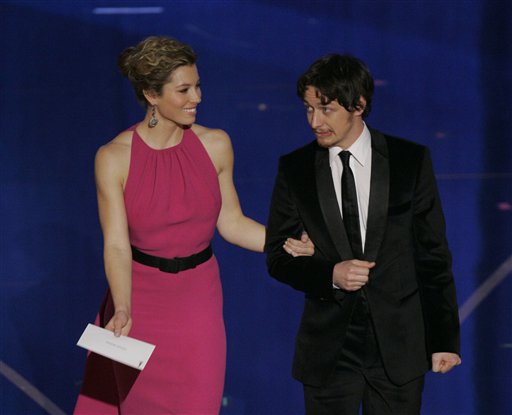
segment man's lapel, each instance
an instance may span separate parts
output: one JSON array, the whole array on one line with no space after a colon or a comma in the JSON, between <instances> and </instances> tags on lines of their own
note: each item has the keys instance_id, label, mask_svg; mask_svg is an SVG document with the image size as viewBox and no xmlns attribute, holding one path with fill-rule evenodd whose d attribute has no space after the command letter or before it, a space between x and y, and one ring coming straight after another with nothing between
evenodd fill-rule
<instances>
[{"instance_id":1,"label":"man's lapel","mask_svg":"<svg viewBox=\"0 0 512 415\"><path fill-rule=\"evenodd\" d=\"M386 228L389 198L389 166L387 145L384 136L375 130L370 128L372 144L372 167L370 187L370 194L366 235L363 259L372 261L376 259ZM330 235L342 260L352 259L353 256L348 238L343 223L335 193L329 161L329 151L320 148L316 151L315 166L315 173L319 203L321 208L323 217Z\"/></svg>"},{"instance_id":2,"label":"man's lapel","mask_svg":"<svg viewBox=\"0 0 512 415\"><path fill-rule=\"evenodd\" d=\"M375 130L370 128L372 144L372 165L367 226L364 253L364 259L370 261L375 261L383 238L386 226L387 220L389 197L389 165L387 144L384 136Z\"/></svg>"},{"instance_id":3,"label":"man's lapel","mask_svg":"<svg viewBox=\"0 0 512 415\"><path fill-rule=\"evenodd\" d=\"M341 259L345 260L353 258L350 245L342 220L332 179L332 175L329 163L329 152L325 149L320 148L316 151L315 168L315 175L319 202L324 220L332 240Z\"/></svg>"}]
</instances>

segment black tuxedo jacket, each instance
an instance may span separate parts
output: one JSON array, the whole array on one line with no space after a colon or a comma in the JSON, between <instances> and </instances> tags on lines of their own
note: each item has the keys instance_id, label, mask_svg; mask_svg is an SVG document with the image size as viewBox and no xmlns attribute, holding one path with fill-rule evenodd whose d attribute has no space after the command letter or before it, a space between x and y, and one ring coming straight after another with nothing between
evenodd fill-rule
<instances>
[{"instance_id":1,"label":"black tuxedo jacket","mask_svg":"<svg viewBox=\"0 0 512 415\"><path fill-rule=\"evenodd\" d=\"M431 354L435 352L459 352L459 322L454 283L451 268L451 257L445 237L445 224L429 153L426 147L404 140L384 135L370 128L372 144L372 171L366 239L363 259L377 263L370 273L369 282L363 289L367 297L384 366L392 382L401 385L425 373L429 367ZM334 191L327 149L319 147L315 141L281 158L270 209L265 249L270 276L305 293L305 305L296 341L293 376L305 384L320 386L328 380L340 355L346 330L355 301L361 293L332 289L332 273L335 263L353 258ZM315 254L311 257L292 257L283 250L282 245L287 237L299 235L304 228L315 245Z\"/></svg>"}]
</instances>

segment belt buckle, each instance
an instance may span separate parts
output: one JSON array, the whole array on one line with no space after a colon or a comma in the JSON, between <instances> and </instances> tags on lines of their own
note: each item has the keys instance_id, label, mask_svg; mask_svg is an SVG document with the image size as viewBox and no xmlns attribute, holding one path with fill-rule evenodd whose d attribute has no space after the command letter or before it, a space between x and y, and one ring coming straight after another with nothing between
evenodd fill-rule
<instances>
[{"instance_id":1,"label":"belt buckle","mask_svg":"<svg viewBox=\"0 0 512 415\"><path fill-rule=\"evenodd\" d=\"M160 262L158 267L161 271L169 273L174 273L172 274L178 273L183 270L182 267L183 262L180 257L176 257L171 260L163 262Z\"/></svg>"}]
</instances>

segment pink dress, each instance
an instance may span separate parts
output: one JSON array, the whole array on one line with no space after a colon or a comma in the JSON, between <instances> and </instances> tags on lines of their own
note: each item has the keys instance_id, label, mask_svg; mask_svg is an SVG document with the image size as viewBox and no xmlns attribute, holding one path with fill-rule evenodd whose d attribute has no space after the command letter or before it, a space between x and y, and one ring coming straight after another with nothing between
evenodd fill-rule
<instances>
[{"instance_id":1,"label":"pink dress","mask_svg":"<svg viewBox=\"0 0 512 415\"><path fill-rule=\"evenodd\" d=\"M133 325L130 336L157 345L144 370L139 371L94 354L88 356L83 386L75 408L75 414L181 414L210 415L219 413L224 382L226 351L226 341L222 310L222 293L217 261L213 255L209 260L191 269L173 275L133 261L132 313ZM181 142L176 146L161 150L151 149L133 129L130 167L124 194L131 244L147 254L168 258L189 256L206 248L212 239L221 205L220 191L216 171L203 145L191 129L186 129ZM104 326L112 314L112 301L108 292L98 316L98 323Z\"/></svg>"}]
</instances>

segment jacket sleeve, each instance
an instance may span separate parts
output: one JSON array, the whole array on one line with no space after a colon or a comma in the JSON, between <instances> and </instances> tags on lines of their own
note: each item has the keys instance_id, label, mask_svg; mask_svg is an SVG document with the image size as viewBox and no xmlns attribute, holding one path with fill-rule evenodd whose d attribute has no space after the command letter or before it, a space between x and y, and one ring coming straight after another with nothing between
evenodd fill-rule
<instances>
[{"instance_id":1,"label":"jacket sleeve","mask_svg":"<svg viewBox=\"0 0 512 415\"><path fill-rule=\"evenodd\" d=\"M420 164L414 199L414 208L413 226L416 268L422 297L427 339L427 348L429 353L442 352L451 352L460 354L460 333L457 303L454 280L452 272L452 260L445 234L445 222L429 152L426 148Z\"/></svg>"},{"instance_id":2,"label":"jacket sleeve","mask_svg":"<svg viewBox=\"0 0 512 415\"><path fill-rule=\"evenodd\" d=\"M285 252L282 246L288 237L300 237L302 231L307 229L307 223L303 223L298 205L297 207L297 199L290 188L290 184L286 173L285 164L281 158L272 197L267 228L265 250L267 257L267 265L269 274L274 278L313 297L332 297L333 293L332 284L332 274L335 263L325 260L316 248L315 253L312 257L294 257ZM303 189L304 193L315 189Z\"/></svg>"}]
</instances>

